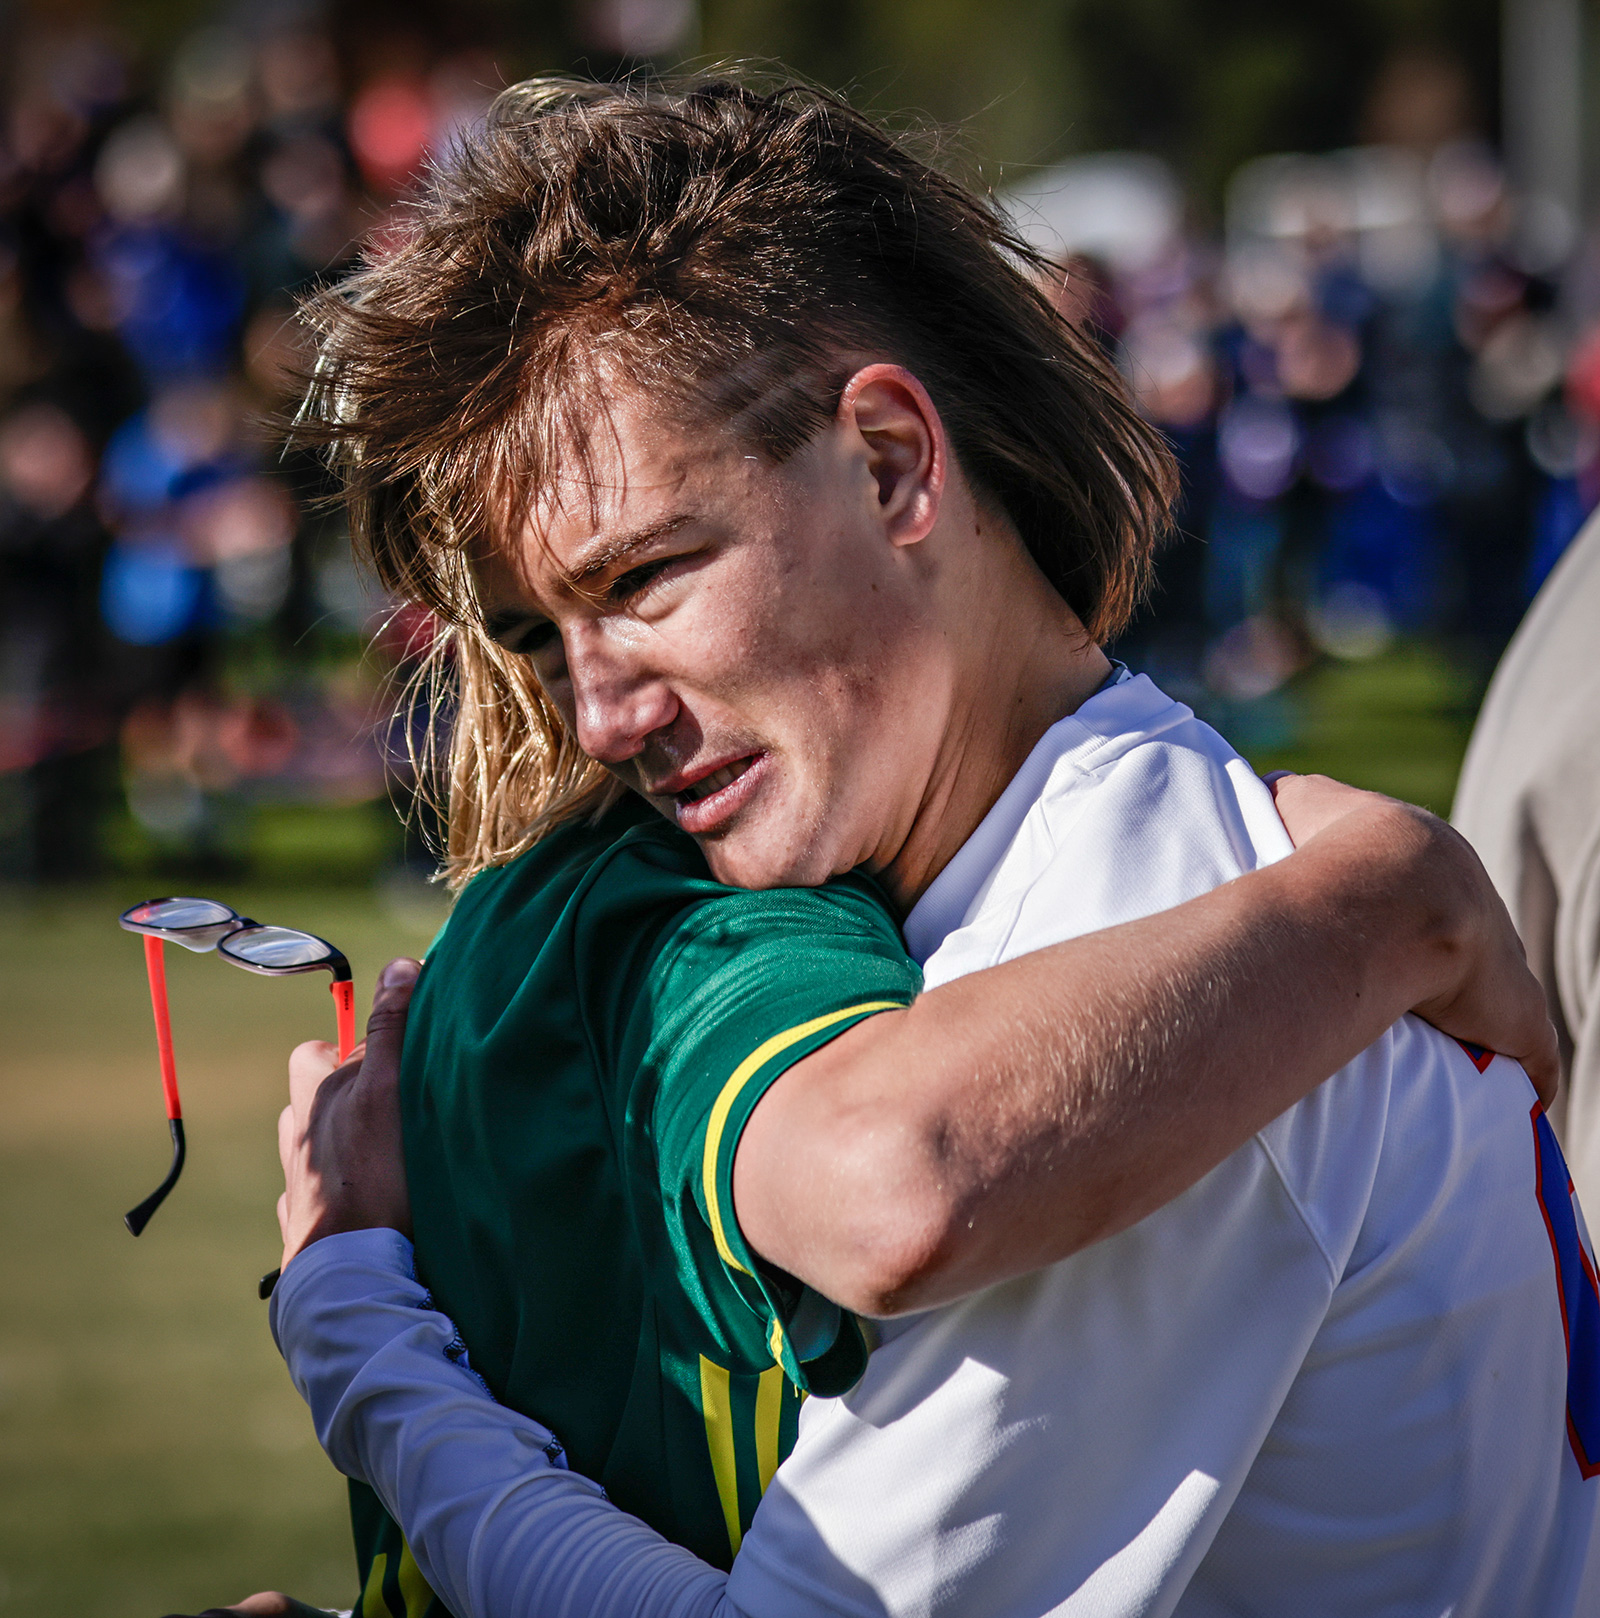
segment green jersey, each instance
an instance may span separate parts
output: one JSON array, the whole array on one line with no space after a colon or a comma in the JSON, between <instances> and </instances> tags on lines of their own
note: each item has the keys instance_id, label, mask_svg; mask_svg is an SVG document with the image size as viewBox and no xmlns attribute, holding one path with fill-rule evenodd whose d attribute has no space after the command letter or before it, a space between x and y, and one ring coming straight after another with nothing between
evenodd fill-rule
<instances>
[{"instance_id":1,"label":"green jersey","mask_svg":"<svg viewBox=\"0 0 1600 1618\"><path fill-rule=\"evenodd\" d=\"M862 876L812 889L734 890L714 882L695 843L633 798L595 824L570 825L468 885L428 959L412 1001L402 1072L402 1111L418 1276L470 1345L470 1362L501 1401L552 1428L575 1468L602 1484L613 1501L712 1563L728 1568L768 1481L792 1445L802 1395L843 1392L860 1376L868 1350L855 1320L750 1254L732 1216L732 1161L741 1130L766 1088L791 1065L870 1014L911 1003L921 984L881 892ZM366 1618L387 1612L419 1618L431 1599L396 1528L367 1490L352 1486Z\"/></svg>"}]
</instances>

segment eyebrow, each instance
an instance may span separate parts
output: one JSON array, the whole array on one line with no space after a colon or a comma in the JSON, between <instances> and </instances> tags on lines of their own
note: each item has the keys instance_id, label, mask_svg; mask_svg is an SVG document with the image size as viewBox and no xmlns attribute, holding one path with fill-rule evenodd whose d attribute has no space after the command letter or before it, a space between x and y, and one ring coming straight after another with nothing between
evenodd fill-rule
<instances>
[{"instance_id":1,"label":"eyebrow","mask_svg":"<svg viewBox=\"0 0 1600 1618\"><path fill-rule=\"evenodd\" d=\"M682 513L663 518L634 530L599 542L581 563L564 574L565 583L579 589L618 564L634 552L674 533L696 520L692 514Z\"/></svg>"}]
</instances>

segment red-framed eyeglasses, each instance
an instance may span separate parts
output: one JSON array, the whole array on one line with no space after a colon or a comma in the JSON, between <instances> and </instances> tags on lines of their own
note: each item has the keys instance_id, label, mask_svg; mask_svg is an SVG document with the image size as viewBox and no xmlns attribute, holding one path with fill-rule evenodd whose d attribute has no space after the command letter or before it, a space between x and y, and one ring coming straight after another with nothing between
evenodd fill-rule
<instances>
[{"instance_id":1,"label":"red-framed eyeglasses","mask_svg":"<svg viewBox=\"0 0 1600 1618\"><path fill-rule=\"evenodd\" d=\"M324 939L299 930L261 924L214 900L190 897L171 897L146 901L123 912L119 919L122 928L142 935L153 1008L162 1081L173 1151L169 1173L157 1189L123 1217L130 1232L137 1237L178 1181L186 1159L186 1139L175 1070L165 974L164 945L168 941L195 952L215 951L231 964L258 974L277 977L326 970L332 974L331 991L335 1002L339 1061L347 1060L355 1044L353 979L346 956Z\"/></svg>"}]
</instances>

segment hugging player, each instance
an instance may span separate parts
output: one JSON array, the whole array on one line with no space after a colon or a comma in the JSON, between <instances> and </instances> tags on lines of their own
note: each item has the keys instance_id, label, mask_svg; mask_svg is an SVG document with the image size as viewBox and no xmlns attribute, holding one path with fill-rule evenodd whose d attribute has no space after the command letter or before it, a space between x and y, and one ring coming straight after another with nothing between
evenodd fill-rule
<instances>
[{"instance_id":1,"label":"hugging player","mask_svg":"<svg viewBox=\"0 0 1600 1618\"><path fill-rule=\"evenodd\" d=\"M1293 855L1269 792L1219 736L1100 651L1137 601L1173 486L1167 453L1090 347L1050 311L990 208L826 96L705 81L674 90L536 82L513 90L435 178L402 245L324 301L316 417L348 476L355 524L385 580L456 626L451 865L465 891L419 982L400 1062L401 987L387 989L365 1063L318 1092L326 1054L298 1053L276 1331L333 1456L355 1478L367 1611L420 1612L432 1592L462 1618L542 1613L1581 1612L1593 1609L1595 1343L1581 1228L1524 1076L1401 1012L1549 1069L1548 1029L1476 866L1435 822L1313 782L1285 783L1280 800L1306 845Z\"/></svg>"}]
</instances>

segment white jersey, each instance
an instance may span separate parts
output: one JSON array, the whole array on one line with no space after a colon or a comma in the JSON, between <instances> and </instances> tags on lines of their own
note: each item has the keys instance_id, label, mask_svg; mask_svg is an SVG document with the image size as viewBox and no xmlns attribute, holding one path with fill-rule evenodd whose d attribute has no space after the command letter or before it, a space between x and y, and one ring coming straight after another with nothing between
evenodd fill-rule
<instances>
[{"instance_id":1,"label":"white jersey","mask_svg":"<svg viewBox=\"0 0 1600 1618\"><path fill-rule=\"evenodd\" d=\"M797 1446L766 1494L729 1583L736 1605L763 1618L1078 1614L1600 1614L1593 1554L1600 1480L1586 1481L1567 1433L1568 1357L1552 1236L1540 1204L1533 1089L1513 1073L1484 1074L1456 1043L1409 1018L1184 1195L1131 1229L1050 1268L893 1327L858 1386L841 1399L807 1401ZM1141 676L1107 689L1047 733L1005 794L909 917L905 932L931 986L1068 938L1170 907L1291 851L1267 789L1217 734ZM1574 1219L1564 1174L1541 1187L1567 1231ZM1583 1300L1593 1301L1592 1267L1578 1264ZM1585 1389L1600 1380L1591 1336Z\"/></svg>"},{"instance_id":2,"label":"white jersey","mask_svg":"<svg viewBox=\"0 0 1600 1618\"><path fill-rule=\"evenodd\" d=\"M806 1402L795 1452L778 1468L726 1583L542 1460L543 1429L498 1407L439 1351L451 1328L396 1271L392 1232L329 1238L289 1265L273 1307L291 1366L341 1467L372 1482L407 1529L420 1564L461 1618L534 1618L565 1611L632 1618L1039 1618L1044 1615L1372 1614L1552 1618L1600 1613L1595 1550L1600 1462L1600 1306L1592 1262L1555 1144L1523 1076L1408 1019L1164 1210L1057 1266L887 1326L862 1382L844 1398ZM1057 941L1169 907L1289 852L1267 790L1222 739L1141 677L1103 691L1051 731L906 924L931 986Z\"/></svg>"}]
</instances>

